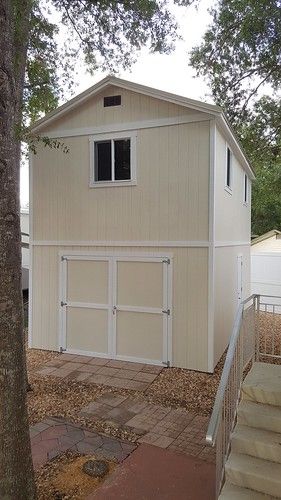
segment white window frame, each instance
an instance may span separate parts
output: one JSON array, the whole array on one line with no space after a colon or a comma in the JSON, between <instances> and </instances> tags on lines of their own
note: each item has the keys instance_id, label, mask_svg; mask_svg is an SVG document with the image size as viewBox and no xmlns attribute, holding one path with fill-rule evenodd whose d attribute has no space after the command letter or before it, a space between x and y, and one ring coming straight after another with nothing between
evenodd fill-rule
<instances>
[{"instance_id":1,"label":"white window frame","mask_svg":"<svg viewBox=\"0 0 281 500\"><path fill-rule=\"evenodd\" d=\"M121 186L136 185L137 181L136 176L136 143L137 135L136 131L128 131L128 134L125 130L125 132L115 132L104 134L99 134L89 137L90 153L90 180L89 184L90 188L105 187L116 187ZM130 163L131 179L125 180L114 180L114 147L111 148L111 156L112 180L108 181L96 181L95 178L95 151L94 153L95 142L111 140L113 144L113 140L119 140L121 139L130 139Z\"/></svg>"},{"instance_id":2,"label":"white window frame","mask_svg":"<svg viewBox=\"0 0 281 500\"><path fill-rule=\"evenodd\" d=\"M228 144L226 144L225 155L225 190L230 194L232 194L233 190L233 153L231 149ZM228 165L227 161L228 155L228 149L230 152L230 185L227 184L227 175Z\"/></svg>"},{"instance_id":3,"label":"white window frame","mask_svg":"<svg viewBox=\"0 0 281 500\"><path fill-rule=\"evenodd\" d=\"M243 204L244 206L248 206L249 202L249 178L247 174L245 173L244 172L243 181ZM246 185L245 182L246 178L247 180Z\"/></svg>"}]
</instances>

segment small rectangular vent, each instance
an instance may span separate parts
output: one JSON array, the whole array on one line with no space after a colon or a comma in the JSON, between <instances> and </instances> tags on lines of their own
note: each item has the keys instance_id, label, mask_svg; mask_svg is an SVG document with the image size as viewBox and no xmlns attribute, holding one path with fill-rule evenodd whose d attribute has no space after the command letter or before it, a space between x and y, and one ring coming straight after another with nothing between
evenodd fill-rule
<instances>
[{"instance_id":1,"label":"small rectangular vent","mask_svg":"<svg viewBox=\"0 0 281 500\"><path fill-rule=\"evenodd\" d=\"M121 95L115 95L113 96L108 96L104 97L104 107L116 106L121 105Z\"/></svg>"}]
</instances>

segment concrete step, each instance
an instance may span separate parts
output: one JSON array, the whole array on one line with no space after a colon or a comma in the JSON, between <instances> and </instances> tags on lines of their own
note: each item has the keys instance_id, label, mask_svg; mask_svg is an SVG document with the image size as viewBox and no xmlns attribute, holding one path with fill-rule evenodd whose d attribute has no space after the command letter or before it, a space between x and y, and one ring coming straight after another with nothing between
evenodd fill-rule
<instances>
[{"instance_id":1,"label":"concrete step","mask_svg":"<svg viewBox=\"0 0 281 500\"><path fill-rule=\"evenodd\" d=\"M281 498L281 466L280 464L268 461L242 454L231 452L225 466L226 480L236 485L279 498Z\"/></svg>"},{"instance_id":2,"label":"concrete step","mask_svg":"<svg viewBox=\"0 0 281 500\"><path fill-rule=\"evenodd\" d=\"M275 365L266 363L256 362L253 365L250 371L246 377L242 386L242 399L276 406L281 406L281 365Z\"/></svg>"},{"instance_id":3,"label":"concrete step","mask_svg":"<svg viewBox=\"0 0 281 500\"><path fill-rule=\"evenodd\" d=\"M269 405L251 402L252 401L243 400L239 403L238 410L238 424L245 425L274 432L281 433L281 408Z\"/></svg>"},{"instance_id":4,"label":"concrete step","mask_svg":"<svg viewBox=\"0 0 281 500\"><path fill-rule=\"evenodd\" d=\"M231 445L231 450L236 453L240 453L267 460L278 463L281 463L281 435L275 432L259 429L238 424L235 428L232 436Z\"/></svg>"},{"instance_id":5,"label":"concrete step","mask_svg":"<svg viewBox=\"0 0 281 500\"><path fill-rule=\"evenodd\" d=\"M262 493L238 486L231 483L227 481L224 485L220 494L219 500L274 500L277 498Z\"/></svg>"}]
</instances>

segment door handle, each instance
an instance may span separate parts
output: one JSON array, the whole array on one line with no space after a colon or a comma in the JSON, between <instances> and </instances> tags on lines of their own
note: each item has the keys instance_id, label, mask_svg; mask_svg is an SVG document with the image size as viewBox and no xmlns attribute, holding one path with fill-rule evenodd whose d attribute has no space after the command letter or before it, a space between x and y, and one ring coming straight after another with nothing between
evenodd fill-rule
<instances>
[{"instance_id":1,"label":"door handle","mask_svg":"<svg viewBox=\"0 0 281 500\"><path fill-rule=\"evenodd\" d=\"M113 311L112 311L114 315L117 309L117 307L115 306L113 306Z\"/></svg>"}]
</instances>

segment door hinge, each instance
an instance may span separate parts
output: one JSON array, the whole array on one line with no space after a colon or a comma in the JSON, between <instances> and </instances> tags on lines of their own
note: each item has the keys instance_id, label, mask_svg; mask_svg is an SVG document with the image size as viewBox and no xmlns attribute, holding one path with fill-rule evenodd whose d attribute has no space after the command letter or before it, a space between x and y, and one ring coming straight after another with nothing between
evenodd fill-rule
<instances>
[{"instance_id":1,"label":"door hinge","mask_svg":"<svg viewBox=\"0 0 281 500\"><path fill-rule=\"evenodd\" d=\"M61 301L61 307L65 306L68 304L65 302Z\"/></svg>"},{"instance_id":2,"label":"door hinge","mask_svg":"<svg viewBox=\"0 0 281 500\"><path fill-rule=\"evenodd\" d=\"M162 313L164 313L168 315L169 316L171 312L170 309L166 309L168 310L162 310Z\"/></svg>"},{"instance_id":3,"label":"door hinge","mask_svg":"<svg viewBox=\"0 0 281 500\"><path fill-rule=\"evenodd\" d=\"M170 259L168 258L169 259L165 259L161 262L165 263L169 265L170 263Z\"/></svg>"},{"instance_id":4,"label":"door hinge","mask_svg":"<svg viewBox=\"0 0 281 500\"><path fill-rule=\"evenodd\" d=\"M66 348L64 348L61 346L60 345L59 351L61 354L66 351Z\"/></svg>"}]
</instances>

